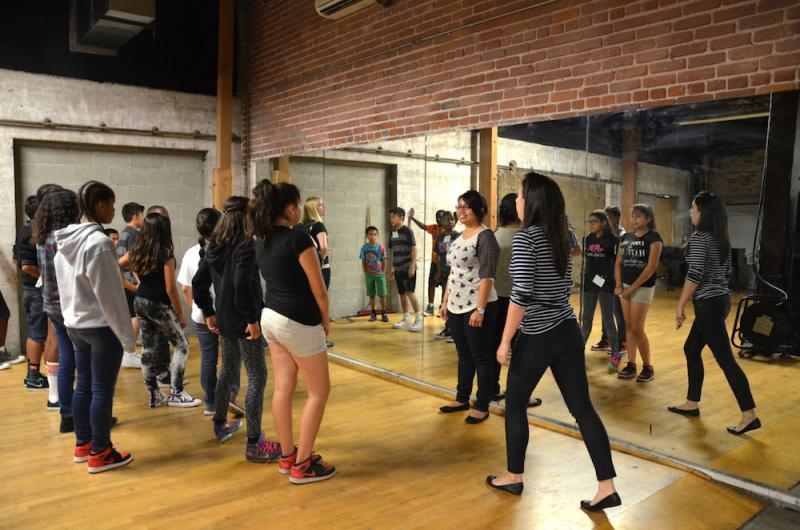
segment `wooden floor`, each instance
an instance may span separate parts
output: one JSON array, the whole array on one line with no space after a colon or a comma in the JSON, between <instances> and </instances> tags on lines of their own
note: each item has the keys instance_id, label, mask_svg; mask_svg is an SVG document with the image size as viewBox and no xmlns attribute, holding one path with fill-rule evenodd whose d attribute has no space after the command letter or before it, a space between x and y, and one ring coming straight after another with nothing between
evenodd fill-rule
<instances>
[{"instance_id":1,"label":"wooden floor","mask_svg":"<svg viewBox=\"0 0 800 530\"><path fill-rule=\"evenodd\" d=\"M133 452L136 459L129 467L94 476L86 474L85 465L71 463L73 436L58 434L58 414L45 412L45 394L27 392L22 388L23 368L18 366L0 373L0 385L5 413L0 418L3 446L0 462L0 528L304 528L570 528L666 529L685 528L739 528L763 507L760 502L734 491L680 471L622 454L614 454L623 506L604 515L588 515L577 508L579 499L593 494L595 476L581 441L534 427L528 455L525 493L520 499L490 490L483 483L484 476L505 469L503 423L497 416L478 426L466 426L461 415L439 415L433 411L443 402L435 397L345 368L333 366L331 399L317 449L340 470L331 482L295 487L277 473L276 465L256 465L243 461L244 437L241 433L222 447L213 440L210 422L199 409L146 409L147 396L138 370L122 370L114 409L121 422L112 435L119 448ZM188 390L199 396L197 352L194 341L188 369ZM269 413L262 424L269 436L275 435Z\"/></svg>"},{"instance_id":2,"label":"wooden floor","mask_svg":"<svg viewBox=\"0 0 800 530\"><path fill-rule=\"evenodd\" d=\"M587 352L587 367L593 401L611 436L648 448L782 489L791 488L800 481L800 359L738 359L748 377L764 428L741 438L726 433L725 427L739 421L739 408L724 376L708 350L704 351L705 375L701 417L690 419L666 412L667 405L680 403L685 399L687 386L685 358L682 347L690 326L677 330L673 321L678 292L659 291L649 314L646 329L650 339L656 375L655 381L644 384L620 380L606 371L607 354ZM433 335L441 330L442 321L435 317L426 317L424 334L393 330L390 324L370 323L362 318L351 324L341 321L332 326L331 340L335 341L334 351L429 382L449 388L455 388L457 358L453 344L434 340ZM535 414L574 424L549 371L534 393L545 401L543 406L533 410ZM600 317L598 308L590 344L597 342L600 334ZM733 311L728 322L729 330L733 322ZM686 309L691 323L692 308ZM500 380L504 386L504 372Z\"/></svg>"}]
</instances>

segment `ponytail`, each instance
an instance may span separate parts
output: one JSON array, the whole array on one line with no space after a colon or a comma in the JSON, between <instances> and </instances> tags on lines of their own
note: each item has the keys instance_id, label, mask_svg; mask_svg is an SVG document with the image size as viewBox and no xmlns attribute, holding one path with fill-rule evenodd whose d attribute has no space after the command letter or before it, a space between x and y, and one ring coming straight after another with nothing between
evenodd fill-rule
<instances>
[{"instance_id":1,"label":"ponytail","mask_svg":"<svg viewBox=\"0 0 800 530\"><path fill-rule=\"evenodd\" d=\"M211 236L221 217L221 213L217 210L213 208L203 208L198 213L196 217L196 228L199 234L198 243L200 247L199 255L201 259L205 256L205 250L206 242Z\"/></svg>"},{"instance_id":2,"label":"ponytail","mask_svg":"<svg viewBox=\"0 0 800 530\"><path fill-rule=\"evenodd\" d=\"M249 202L246 197L238 196L231 196L226 201L224 205L224 214L211 235L210 240L215 246L233 245L246 240L250 237L247 227L247 218Z\"/></svg>"},{"instance_id":3,"label":"ponytail","mask_svg":"<svg viewBox=\"0 0 800 530\"><path fill-rule=\"evenodd\" d=\"M261 179L252 190L253 195L248 213L249 226L252 233L257 239L266 240L273 234L275 222L284 214L285 209L289 206L300 202L300 193L297 187L289 183L281 183L273 184L269 179Z\"/></svg>"},{"instance_id":4,"label":"ponytail","mask_svg":"<svg viewBox=\"0 0 800 530\"><path fill-rule=\"evenodd\" d=\"M85 183L81 186L77 195L78 205L80 211L80 215L95 222L96 219L96 206L98 202L108 202L115 199L115 195L112 189L108 186L98 181L91 180Z\"/></svg>"}]
</instances>

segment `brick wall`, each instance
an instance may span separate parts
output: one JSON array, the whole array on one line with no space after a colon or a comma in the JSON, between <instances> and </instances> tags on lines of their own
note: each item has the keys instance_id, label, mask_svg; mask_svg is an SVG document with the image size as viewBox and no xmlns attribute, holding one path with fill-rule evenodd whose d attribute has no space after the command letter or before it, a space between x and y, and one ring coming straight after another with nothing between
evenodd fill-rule
<instances>
[{"instance_id":1,"label":"brick wall","mask_svg":"<svg viewBox=\"0 0 800 530\"><path fill-rule=\"evenodd\" d=\"M763 148L744 153L726 154L720 154L710 157L708 170L710 182L710 189L724 197L729 202L757 202L761 192L762 178L764 167L765 150Z\"/></svg>"},{"instance_id":2,"label":"brick wall","mask_svg":"<svg viewBox=\"0 0 800 530\"><path fill-rule=\"evenodd\" d=\"M473 128L570 116L624 108L655 106L790 90L800 86L800 7L795 0L635 0L559 1L537 6L533 0L395 0L391 8L372 7L340 21L329 21L316 15L312 1L277 0L250 4L254 31L251 52L251 120L249 139L253 159L326 147L381 140L455 128Z\"/></svg>"}]
</instances>

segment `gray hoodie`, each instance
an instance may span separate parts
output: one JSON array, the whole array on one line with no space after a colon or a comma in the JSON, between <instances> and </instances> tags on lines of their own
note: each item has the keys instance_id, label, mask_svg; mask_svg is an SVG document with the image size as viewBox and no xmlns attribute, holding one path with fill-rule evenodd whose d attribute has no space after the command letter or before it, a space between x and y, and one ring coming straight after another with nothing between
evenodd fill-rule
<instances>
[{"instance_id":1,"label":"gray hoodie","mask_svg":"<svg viewBox=\"0 0 800 530\"><path fill-rule=\"evenodd\" d=\"M121 343L124 351L136 351L128 305L125 297L121 274L112 241L106 236L100 224L93 222L79 223L73 224L55 232L58 251L55 258L55 267L64 323L67 328L80 329L110 327Z\"/></svg>"}]
</instances>

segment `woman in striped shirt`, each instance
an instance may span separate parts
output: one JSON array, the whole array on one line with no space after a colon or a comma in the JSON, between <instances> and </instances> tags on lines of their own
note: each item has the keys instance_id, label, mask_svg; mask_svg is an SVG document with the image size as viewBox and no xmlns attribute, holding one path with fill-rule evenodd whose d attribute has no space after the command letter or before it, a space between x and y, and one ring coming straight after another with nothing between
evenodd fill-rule
<instances>
[{"instance_id":1,"label":"woman in striped shirt","mask_svg":"<svg viewBox=\"0 0 800 530\"><path fill-rule=\"evenodd\" d=\"M572 283L572 267L564 198L557 184L548 177L530 171L524 178L516 203L519 217L523 219L522 228L514 237L510 270L513 281L510 303L502 340L497 352L497 361L509 367L506 398L506 416L507 472L499 476L490 476L485 480L489 486L518 495L522 493L525 454L528 442L527 402L546 369L550 368L571 414L575 417L594 466L599 484L593 501L581 501L582 509L597 511L622 504L612 481L615 476L608 435L590 400L584 357L583 338L569 300ZM511 341L518 329L520 333L511 356Z\"/></svg>"},{"instance_id":2,"label":"woman in striped shirt","mask_svg":"<svg viewBox=\"0 0 800 530\"><path fill-rule=\"evenodd\" d=\"M686 403L668 407L669 412L690 416L700 416L699 406L704 375L704 369L701 354L707 344L722 369L742 412L741 422L735 427L727 427L728 432L737 435L762 427L755 411L755 405L747 378L733 356L728 337L725 320L730 310L730 299L728 286L731 270L730 246L725 205L721 198L708 191L701 191L693 200L690 211L691 221L696 230L690 238L687 258L688 270L676 314L677 328L685 322L685 306L691 297L695 310L695 319L684 345L689 381Z\"/></svg>"}]
</instances>

